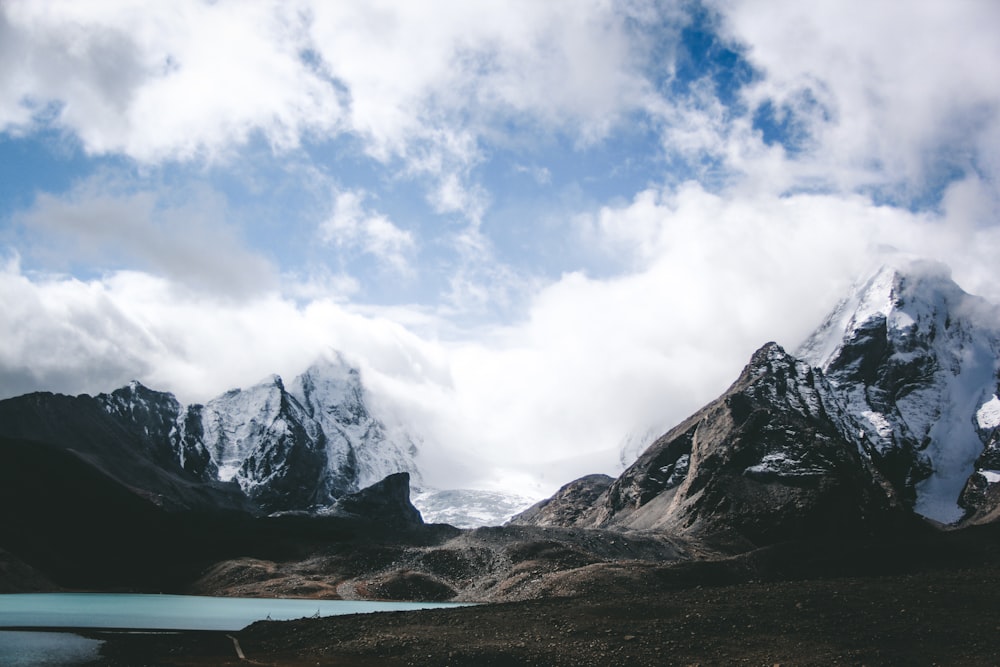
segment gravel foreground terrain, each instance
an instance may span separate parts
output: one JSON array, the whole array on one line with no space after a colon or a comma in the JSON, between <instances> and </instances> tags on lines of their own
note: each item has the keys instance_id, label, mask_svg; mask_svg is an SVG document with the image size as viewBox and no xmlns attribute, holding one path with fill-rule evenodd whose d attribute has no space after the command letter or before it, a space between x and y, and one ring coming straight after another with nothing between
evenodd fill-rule
<instances>
[{"instance_id":1,"label":"gravel foreground terrain","mask_svg":"<svg viewBox=\"0 0 1000 667\"><path fill-rule=\"evenodd\" d=\"M566 584L582 589L578 595L443 610L350 616L282 622L257 623L238 633L192 633L149 635L107 635L100 665L387 665L446 665L483 667L499 665L1000 665L1000 564L976 559L946 568L913 568L906 574L883 574L877 567L862 575L813 576L792 580L741 580L734 567L704 563L678 567L625 562L596 565L566 573ZM238 659L232 639L237 639L246 659Z\"/></svg>"}]
</instances>

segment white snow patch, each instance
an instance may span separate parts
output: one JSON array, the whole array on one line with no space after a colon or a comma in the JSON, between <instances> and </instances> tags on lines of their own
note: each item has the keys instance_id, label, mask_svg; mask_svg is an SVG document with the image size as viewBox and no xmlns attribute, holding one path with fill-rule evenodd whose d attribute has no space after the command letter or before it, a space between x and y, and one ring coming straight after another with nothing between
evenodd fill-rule
<instances>
[{"instance_id":1,"label":"white snow patch","mask_svg":"<svg viewBox=\"0 0 1000 667\"><path fill-rule=\"evenodd\" d=\"M976 416L978 424L981 429L991 429L1000 426L1000 398L994 394L991 399L982 405L977 412Z\"/></svg>"},{"instance_id":2,"label":"white snow patch","mask_svg":"<svg viewBox=\"0 0 1000 667\"><path fill-rule=\"evenodd\" d=\"M883 267L870 281L866 286L848 326L848 333L853 334L863 324L876 317L887 316L894 310L894 298L893 289L897 274L895 269L891 267Z\"/></svg>"},{"instance_id":3,"label":"white snow patch","mask_svg":"<svg viewBox=\"0 0 1000 667\"><path fill-rule=\"evenodd\" d=\"M220 464L218 467L218 477L219 481L226 482L230 481L235 477L239 470L240 466L240 462L233 463Z\"/></svg>"},{"instance_id":4,"label":"white snow patch","mask_svg":"<svg viewBox=\"0 0 1000 667\"><path fill-rule=\"evenodd\" d=\"M806 466L799 460L794 458L783 452L772 452L763 456L761 462L745 469L744 474L771 474L785 476L809 476L826 474L825 470L812 466Z\"/></svg>"},{"instance_id":5,"label":"white snow patch","mask_svg":"<svg viewBox=\"0 0 1000 667\"><path fill-rule=\"evenodd\" d=\"M980 470L979 473L981 475L986 479L989 484L993 484L1000 483L1000 471L992 470Z\"/></svg>"},{"instance_id":6,"label":"white snow patch","mask_svg":"<svg viewBox=\"0 0 1000 667\"><path fill-rule=\"evenodd\" d=\"M873 427L880 437L885 438L889 438L892 434L892 426L883 413L867 410L861 412L861 414Z\"/></svg>"},{"instance_id":7,"label":"white snow patch","mask_svg":"<svg viewBox=\"0 0 1000 667\"><path fill-rule=\"evenodd\" d=\"M913 326L916 324L916 320L907 313L900 310L895 310L892 314L891 322L893 327L896 329L905 329Z\"/></svg>"},{"instance_id":8,"label":"white snow patch","mask_svg":"<svg viewBox=\"0 0 1000 667\"><path fill-rule=\"evenodd\" d=\"M779 466L784 465L790 462L790 458L783 452L774 452L765 455L762 459L760 464L753 466L754 469L759 468L765 468L769 466Z\"/></svg>"}]
</instances>

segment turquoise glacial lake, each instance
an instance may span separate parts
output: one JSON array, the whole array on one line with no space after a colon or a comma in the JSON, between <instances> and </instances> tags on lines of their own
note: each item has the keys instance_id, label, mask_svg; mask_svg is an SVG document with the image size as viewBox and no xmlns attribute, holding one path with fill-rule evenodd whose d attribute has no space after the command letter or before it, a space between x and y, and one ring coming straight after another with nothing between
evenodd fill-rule
<instances>
[{"instance_id":1,"label":"turquoise glacial lake","mask_svg":"<svg viewBox=\"0 0 1000 667\"><path fill-rule=\"evenodd\" d=\"M236 631L258 620L289 620L310 617L377 612L405 611L463 606L453 603L392 602L256 598L228 598L149 594L47 593L43 594L14 594L0 595L0 628L63 628Z\"/></svg>"},{"instance_id":2,"label":"turquoise glacial lake","mask_svg":"<svg viewBox=\"0 0 1000 667\"><path fill-rule=\"evenodd\" d=\"M29 629L77 628L152 631L208 630L215 631L236 631L258 620L288 620L309 617L362 613L399 611L464 606L452 603L432 603L246 598L224 598L168 595L79 593L75 594L0 594L0 665L7 667L44 667L82 665L97 658L102 641L64 632L33 631Z\"/></svg>"}]
</instances>

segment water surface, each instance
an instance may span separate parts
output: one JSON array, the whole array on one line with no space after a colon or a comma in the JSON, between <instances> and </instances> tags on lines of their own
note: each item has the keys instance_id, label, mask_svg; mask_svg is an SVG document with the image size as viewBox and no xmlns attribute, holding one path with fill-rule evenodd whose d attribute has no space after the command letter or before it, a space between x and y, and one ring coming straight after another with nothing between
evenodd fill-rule
<instances>
[{"instance_id":1,"label":"water surface","mask_svg":"<svg viewBox=\"0 0 1000 667\"><path fill-rule=\"evenodd\" d=\"M97 628L236 631L258 620L289 620L298 618L387 611L400 611L459 606L453 603L393 602L256 598L221 598L215 597L141 594L59 593L0 595L0 627L35 628Z\"/></svg>"},{"instance_id":2,"label":"water surface","mask_svg":"<svg viewBox=\"0 0 1000 667\"><path fill-rule=\"evenodd\" d=\"M71 667L88 663L98 658L102 641L82 637L73 634L58 632L14 631L0 631L0 665L7 667Z\"/></svg>"}]
</instances>

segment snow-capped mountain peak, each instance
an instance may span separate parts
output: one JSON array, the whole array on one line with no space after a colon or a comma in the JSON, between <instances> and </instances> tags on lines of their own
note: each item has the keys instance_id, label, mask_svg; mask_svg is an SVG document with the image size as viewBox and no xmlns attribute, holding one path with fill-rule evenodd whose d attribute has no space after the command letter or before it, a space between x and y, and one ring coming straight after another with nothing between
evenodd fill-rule
<instances>
[{"instance_id":1,"label":"snow-capped mountain peak","mask_svg":"<svg viewBox=\"0 0 1000 667\"><path fill-rule=\"evenodd\" d=\"M866 436L883 469L919 514L949 524L961 519L965 511L959 504L960 496L984 448L985 436L977 415L989 405L996 394L1000 372L1000 316L996 307L981 298L967 294L952 280L948 268L936 262L912 260L880 268L843 300L799 350L798 356L822 369L866 430Z\"/></svg>"},{"instance_id":2,"label":"snow-capped mountain peak","mask_svg":"<svg viewBox=\"0 0 1000 667\"><path fill-rule=\"evenodd\" d=\"M272 375L248 389L233 389L207 403L202 412L202 424L205 442L218 468L218 478L222 481L228 481L237 477L245 467L246 463L260 446L263 439L281 439L289 436L292 423L301 424L311 440L316 438L318 431L297 401L290 400L279 375Z\"/></svg>"},{"instance_id":3,"label":"snow-capped mountain peak","mask_svg":"<svg viewBox=\"0 0 1000 667\"><path fill-rule=\"evenodd\" d=\"M798 350L797 356L818 367L826 367L850 339L860 336L883 321L891 331L898 331L904 339L915 325L926 333L929 328L946 324L935 316L943 313L947 317L948 310L969 298L952 280L949 268L941 263L924 260L902 260L895 263L883 265L865 280L854 286L849 296L840 302L822 324Z\"/></svg>"},{"instance_id":4,"label":"snow-capped mountain peak","mask_svg":"<svg viewBox=\"0 0 1000 667\"><path fill-rule=\"evenodd\" d=\"M402 429L390 428L382 417L373 413L374 406L362 382L360 371L347 363L341 355L337 354L319 359L291 382L289 392L300 402L312 419L316 421L326 435L328 456L332 466L350 466L354 468L358 486L364 488L395 472L408 472L415 486L421 486L421 477L414 461L417 451L416 440Z\"/></svg>"},{"instance_id":5,"label":"snow-capped mountain peak","mask_svg":"<svg viewBox=\"0 0 1000 667\"><path fill-rule=\"evenodd\" d=\"M340 423L360 423L366 411L364 404L364 393L358 369L348 365L339 353L329 357L323 357L316 361L304 372L295 378L290 385L289 390L302 404L311 416L318 419L327 417L336 419Z\"/></svg>"},{"instance_id":6,"label":"snow-capped mountain peak","mask_svg":"<svg viewBox=\"0 0 1000 667\"><path fill-rule=\"evenodd\" d=\"M184 469L207 481L234 481L264 510L298 510L329 505L338 498L372 484L395 472L408 472L420 482L415 463L416 447L413 439L400 429L389 430L373 412L359 372L338 354L320 359L286 385L278 375L271 375L250 388L230 390L202 405L192 405L178 410L171 437L176 457Z\"/></svg>"}]
</instances>

